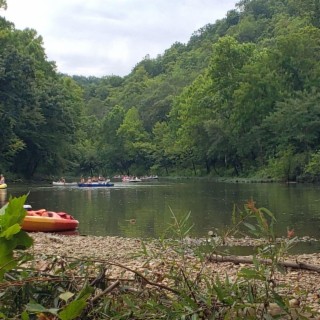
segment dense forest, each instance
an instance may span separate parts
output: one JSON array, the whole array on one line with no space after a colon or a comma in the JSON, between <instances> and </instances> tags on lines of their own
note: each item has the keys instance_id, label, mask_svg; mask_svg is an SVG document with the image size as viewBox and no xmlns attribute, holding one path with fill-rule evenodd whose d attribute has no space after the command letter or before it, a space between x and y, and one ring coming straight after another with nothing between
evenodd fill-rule
<instances>
[{"instance_id":1,"label":"dense forest","mask_svg":"<svg viewBox=\"0 0 320 320\"><path fill-rule=\"evenodd\" d=\"M320 0L241 0L225 17L194 32L186 44L177 42L155 58L146 57L138 63L127 76L106 75L102 78L60 74L53 61L48 61L41 36L33 29L17 30L13 24L0 16L0 170L13 179L21 178L32 179L57 175L82 175L101 174L108 176L115 174L158 174L164 176L229 176L274 178L286 180L320 181ZM0 0L0 7L6 9L6 1Z\"/></svg>"}]
</instances>

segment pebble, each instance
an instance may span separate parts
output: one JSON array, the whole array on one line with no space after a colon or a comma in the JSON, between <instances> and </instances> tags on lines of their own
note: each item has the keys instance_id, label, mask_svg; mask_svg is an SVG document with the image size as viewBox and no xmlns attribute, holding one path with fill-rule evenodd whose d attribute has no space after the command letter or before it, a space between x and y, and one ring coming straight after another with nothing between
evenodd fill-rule
<instances>
[{"instance_id":1,"label":"pebble","mask_svg":"<svg viewBox=\"0 0 320 320\"><path fill-rule=\"evenodd\" d=\"M136 255L142 252L141 239L136 239L113 237L77 236L79 235L65 236L57 236L52 234L42 233L29 233L34 240L34 246L29 249L31 254L35 255L37 262L41 268L47 268L43 261L44 255L51 256L82 258L89 257L92 259L109 261L119 263L147 274L151 279L164 283L169 282L163 276L173 264L183 267L184 264L179 261L180 257L169 247L164 250L159 248L156 241L149 241L143 242L151 256ZM304 270L288 269L286 274L276 273L276 289L287 297L290 298L288 302L290 307L295 308L300 308L306 305L312 309L317 313L318 318L314 317L309 319L316 319L320 320L320 306L319 302L320 284L319 278L320 274ZM194 254L187 253L185 263L187 263L189 272L197 274L200 270L214 277L218 276L222 280L227 274L230 281L237 279L237 272L243 267L247 268L250 266L245 264L235 265L232 263L208 263L201 269L201 263ZM306 254L287 256L285 260L290 261L297 261L320 266L320 253L313 253L311 254ZM257 245L261 240L247 238L241 239L229 238L227 244L238 245ZM119 267L108 268L108 277L117 276L122 277L124 270ZM187 243L192 245L201 243L203 240L188 238ZM277 307L272 304L272 308L276 313ZM309 241L309 238L304 237L303 241ZM220 241L216 236L213 241ZM130 271L125 273L129 277ZM282 288L280 285L287 285Z\"/></svg>"}]
</instances>

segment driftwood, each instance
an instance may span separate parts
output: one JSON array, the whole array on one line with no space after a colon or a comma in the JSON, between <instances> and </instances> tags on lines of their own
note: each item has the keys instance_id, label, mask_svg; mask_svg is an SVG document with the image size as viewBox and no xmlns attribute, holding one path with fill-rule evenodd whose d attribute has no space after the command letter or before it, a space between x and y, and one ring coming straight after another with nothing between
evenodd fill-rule
<instances>
[{"instance_id":1,"label":"driftwood","mask_svg":"<svg viewBox=\"0 0 320 320\"><path fill-rule=\"evenodd\" d=\"M120 285L120 281L118 280L116 281L103 291L91 299L91 303L93 303L99 299L103 296L110 292L116 288Z\"/></svg>"},{"instance_id":2,"label":"driftwood","mask_svg":"<svg viewBox=\"0 0 320 320\"><path fill-rule=\"evenodd\" d=\"M225 256L213 255L215 256L210 256L208 259L209 262L230 262L236 264L253 264L253 260L252 258L236 256ZM286 268L299 269L317 272L320 273L320 267L318 266L296 261L297 262L289 261L281 261L283 262L278 262L278 266L279 265ZM258 259L259 262L265 264L269 265L273 262L269 259Z\"/></svg>"}]
</instances>

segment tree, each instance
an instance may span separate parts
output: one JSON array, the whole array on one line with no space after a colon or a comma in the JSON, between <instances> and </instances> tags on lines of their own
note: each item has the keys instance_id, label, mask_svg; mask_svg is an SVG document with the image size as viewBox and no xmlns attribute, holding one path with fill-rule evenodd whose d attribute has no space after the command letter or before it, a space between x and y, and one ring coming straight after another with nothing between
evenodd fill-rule
<instances>
[{"instance_id":1,"label":"tree","mask_svg":"<svg viewBox=\"0 0 320 320\"><path fill-rule=\"evenodd\" d=\"M124 143L124 156L127 160L128 164L128 170L132 169L135 171L141 171L148 170L151 164L150 161L151 158L150 155L152 149L150 144L148 135L144 128L137 109L134 107L129 109L126 114L122 123L117 131L117 135ZM139 172L134 172L137 174Z\"/></svg>"},{"instance_id":2,"label":"tree","mask_svg":"<svg viewBox=\"0 0 320 320\"><path fill-rule=\"evenodd\" d=\"M125 111L123 107L117 105L103 118L100 131L97 137L97 147L99 151L98 155L102 165L102 169L104 170L103 174L109 173L119 173L126 174L129 169L126 160L126 154L124 148L124 142L121 136L117 135L117 132L123 122L125 115Z\"/></svg>"},{"instance_id":3,"label":"tree","mask_svg":"<svg viewBox=\"0 0 320 320\"><path fill-rule=\"evenodd\" d=\"M210 95L210 91L211 82L207 75L200 75L190 86L185 88L180 96L176 98L170 114L170 118L171 126L176 127L176 139L174 143L177 155L179 153L181 165L186 166L190 166L195 174L197 174L196 166L201 163L204 168L205 166L208 174L210 171L210 167L207 155L208 143L208 136L203 123L212 117L212 103Z\"/></svg>"},{"instance_id":4,"label":"tree","mask_svg":"<svg viewBox=\"0 0 320 320\"><path fill-rule=\"evenodd\" d=\"M269 132L270 142L271 146L277 146L278 149L283 149L290 144L294 148L294 152L297 153L309 152L316 149L320 143L320 104L319 106L320 93L315 91L311 92L299 92L294 96L278 103L275 111L268 116L263 122L263 127L265 131ZM270 134L273 133L272 138L271 138Z\"/></svg>"},{"instance_id":5,"label":"tree","mask_svg":"<svg viewBox=\"0 0 320 320\"><path fill-rule=\"evenodd\" d=\"M11 43L10 36L5 36L1 39L2 44L1 48L0 63L1 67L0 78L0 126L2 133L1 137L0 156L0 161L4 163L7 168L11 163L18 152L25 148L26 144L21 133L24 127L36 127L44 121L36 95L36 81L35 68L32 59L18 51Z\"/></svg>"},{"instance_id":6,"label":"tree","mask_svg":"<svg viewBox=\"0 0 320 320\"><path fill-rule=\"evenodd\" d=\"M0 0L0 9L2 9L6 10L7 8L7 1L5 0Z\"/></svg>"},{"instance_id":7,"label":"tree","mask_svg":"<svg viewBox=\"0 0 320 320\"><path fill-rule=\"evenodd\" d=\"M29 177L33 176L39 168L54 173L62 171L68 168L68 160L71 160L73 156L71 145L77 142L77 135L80 125L81 113L82 115L81 93L78 88L70 78L60 78L56 79L47 79L42 84L37 97L39 109L41 111L42 121L33 126L20 119L21 125L17 134L26 143L26 148L20 152L15 159L14 166L15 171L24 173ZM29 114L25 115L29 119L35 119Z\"/></svg>"},{"instance_id":8,"label":"tree","mask_svg":"<svg viewBox=\"0 0 320 320\"><path fill-rule=\"evenodd\" d=\"M165 174L168 175L170 168L176 164L176 155L173 150L173 147L175 140L174 132L172 132L170 127L169 127L167 122L157 122L153 129L153 155L152 153L154 165L151 169L156 172L160 172L165 169Z\"/></svg>"},{"instance_id":9,"label":"tree","mask_svg":"<svg viewBox=\"0 0 320 320\"><path fill-rule=\"evenodd\" d=\"M232 37L224 37L217 42L214 46L214 54L210 65L208 69L208 75L211 80L211 86L208 91L212 98L212 117L207 120L206 129L209 133L209 139L211 145L209 148L211 155L215 157L214 163L218 159L223 161L226 166L232 166L237 175L242 169L242 163L236 152L239 137L236 129L237 123L233 120L237 111L237 102L235 99L235 93L241 84L243 68L250 62L254 53L255 46L252 44L241 44ZM222 143L217 143L218 140ZM216 149L220 147L223 149ZM213 137L210 136L213 133Z\"/></svg>"}]
</instances>

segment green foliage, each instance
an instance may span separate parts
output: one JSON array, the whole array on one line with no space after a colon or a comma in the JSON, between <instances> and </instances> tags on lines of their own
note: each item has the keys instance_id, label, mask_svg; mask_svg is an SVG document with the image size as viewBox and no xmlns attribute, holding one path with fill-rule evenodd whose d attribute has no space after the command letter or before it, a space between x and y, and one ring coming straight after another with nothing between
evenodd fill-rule
<instances>
[{"instance_id":1,"label":"green foliage","mask_svg":"<svg viewBox=\"0 0 320 320\"><path fill-rule=\"evenodd\" d=\"M87 285L81 290L75 299L68 304L58 313L59 319L64 320L71 320L75 319L80 316L86 307L87 305L87 301L90 296L93 292L93 290L91 286Z\"/></svg>"},{"instance_id":2,"label":"green foliage","mask_svg":"<svg viewBox=\"0 0 320 320\"><path fill-rule=\"evenodd\" d=\"M311 153L311 158L307 165L306 165L304 173L307 174L309 174L313 176L318 177L320 176L320 151L317 151L312 154Z\"/></svg>"},{"instance_id":3,"label":"green foliage","mask_svg":"<svg viewBox=\"0 0 320 320\"><path fill-rule=\"evenodd\" d=\"M127 111L122 123L117 130L116 134L118 138L122 143L125 155L125 160L127 163L127 173L131 172L135 174L143 175L143 171L145 172L148 170L149 156L152 150L152 148L149 142L148 134L145 130L138 111L137 109L133 107Z\"/></svg>"},{"instance_id":4,"label":"green foliage","mask_svg":"<svg viewBox=\"0 0 320 320\"><path fill-rule=\"evenodd\" d=\"M300 173L300 168L304 166L306 161L304 155L299 155L294 153L293 148L289 146L286 150L282 150L277 153L275 157L270 159L268 165L265 169L265 175L271 177L269 176L285 181L295 181L297 177Z\"/></svg>"},{"instance_id":5,"label":"green foliage","mask_svg":"<svg viewBox=\"0 0 320 320\"><path fill-rule=\"evenodd\" d=\"M18 262L14 257L14 250L18 248L29 248L32 244L32 240L29 236L25 231L21 230L21 226L26 213L25 209L23 207L27 196L20 196L22 197L11 199L10 198L9 203L0 209L0 282L3 281L4 274L8 271L13 269L17 266Z\"/></svg>"},{"instance_id":6,"label":"green foliage","mask_svg":"<svg viewBox=\"0 0 320 320\"><path fill-rule=\"evenodd\" d=\"M292 146L292 158L296 160L290 178L302 177L304 171L314 182L319 178L306 168L308 157L319 149L318 110L318 80L320 76L319 23L320 7L319 0L294 1L290 0L243 0L236 4L235 9L227 12L225 18L204 26L192 34L187 44L176 42L156 58L144 57L126 77L112 75L100 78L76 76L70 77L57 73L55 64L47 60L43 46L43 39L33 29L16 30L11 23L0 17L0 131L0 169L28 178L37 176L68 173L78 175L101 173L105 175L152 172L167 175L180 173L188 175L228 175L247 176L265 172L272 177L288 179L288 174L279 173L280 164L288 146ZM0 7L6 9L6 1L0 1Z\"/></svg>"},{"instance_id":7,"label":"green foliage","mask_svg":"<svg viewBox=\"0 0 320 320\"><path fill-rule=\"evenodd\" d=\"M0 3L0 8L3 8L5 11L7 8L7 1L5 0L1 0Z\"/></svg>"},{"instance_id":8,"label":"green foliage","mask_svg":"<svg viewBox=\"0 0 320 320\"><path fill-rule=\"evenodd\" d=\"M99 132L99 137L100 135L102 139L97 140L97 146L100 152L95 156L99 157L99 164L102 171L104 175L117 172L126 173L128 170L124 155L124 142L118 134L117 136L117 132L120 126L123 122L125 115L125 109L119 106L116 106L103 118Z\"/></svg>"},{"instance_id":9,"label":"green foliage","mask_svg":"<svg viewBox=\"0 0 320 320\"><path fill-rule=\"evenodd\" d=\"M41 170L54 172L57 168L66 169L67 165L65 158L72 159L73 154L68 147L77 140L83 105L80 88L69 78L58 75L52 62L48 62L43 46L42 38L38 36L35 30L29 29L21 31L1 24L0 29L1 47L0 51L1 55L0 61L2 68L0 74L0 127L2 134L0 140L0 162L1 166L25 177L31 177Z\"/></svg>"}]
</instances>

